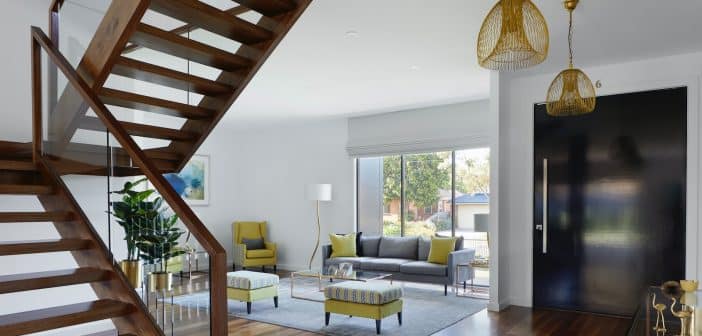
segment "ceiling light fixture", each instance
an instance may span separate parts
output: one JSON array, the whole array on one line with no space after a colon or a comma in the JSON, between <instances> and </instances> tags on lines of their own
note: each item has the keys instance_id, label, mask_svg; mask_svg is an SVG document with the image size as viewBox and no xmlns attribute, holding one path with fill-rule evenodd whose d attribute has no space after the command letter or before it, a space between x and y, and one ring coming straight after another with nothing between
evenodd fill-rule
<instances>
[{"instance_id":1,"label":"ceiling light fixture","mask_svg":"<svg viewBox=\"0 0 702 336\"><path fill-rule=\"evenodd\" d=\"M352 30L350 30L345 33L345 34L347 37L354 38L358 38L360 35L358 31Z\"/></svg>"},{"instance_id":2,"label":"ceiling light fixture","mask_svg":"<svg viewBox=\"0 0 702 336\"><path fill-rule=\"evenodd\" d=\"M547 57L549 46L549 34L547 24L539 9L529 0L500 0L491 10L486 17L482 25L478 36L477 51L478 61L481 66L488 69L512 71L529 67L542 63Z\"/></svg>"},{"instance_id":3,"label":"ceiling light fixture","mask_svg":"<svg viewBox=\"0 0 702 336\"><path fill-rule=\"evenodd\" d=\"M546 100L547 114L554 116L571 116L585 114L592 112L595 108L596 104L596 96L595 89L592 82L585 73L573 66L573 50L572 46L573 24L573 12L577 6L579 0L568 0L564 2L564 6L569 13L569 28L568 35L569 57L569 67L558 74L549 87Z\"/></svg>"}]
</instances>

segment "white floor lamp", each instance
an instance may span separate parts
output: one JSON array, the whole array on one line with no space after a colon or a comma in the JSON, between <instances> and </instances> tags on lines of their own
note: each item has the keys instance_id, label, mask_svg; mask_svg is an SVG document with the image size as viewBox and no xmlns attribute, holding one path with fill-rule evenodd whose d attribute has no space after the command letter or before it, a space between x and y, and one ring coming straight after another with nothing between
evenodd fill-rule
<instances>
[{"instance_id":1,"label":"white floor lamp","mask_svg":"<svg viewBox=\"0 0 702 336\"><path fill-rule=\"evenodd\" d=\"M320 239L321 228L320 221L320 201L332 201L332 184L309 184L306 188L306 198L309 200L316 201L316 213L317 233L316 244L313 252L309 262L309 269L313 269L312 268L313 261L319 247Z\"/></svg>"}]
</instances>

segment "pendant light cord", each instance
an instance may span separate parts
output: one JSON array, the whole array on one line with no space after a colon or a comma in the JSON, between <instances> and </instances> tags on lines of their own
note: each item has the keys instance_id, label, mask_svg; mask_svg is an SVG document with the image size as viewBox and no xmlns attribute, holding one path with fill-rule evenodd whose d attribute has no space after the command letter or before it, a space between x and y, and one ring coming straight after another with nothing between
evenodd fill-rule
<instances>
[{"instance_id":1,"label":"pendant light cord","mask_svg":"<svg viewBox=\"0 0 702 336\"><path fill-rule=\"evenodd\" d=\"M573 26L573 10L569 10L569 27L568 36L569 56L569 67L573 69L573 50L572 46Z\"/></svg>"}]
</instances>

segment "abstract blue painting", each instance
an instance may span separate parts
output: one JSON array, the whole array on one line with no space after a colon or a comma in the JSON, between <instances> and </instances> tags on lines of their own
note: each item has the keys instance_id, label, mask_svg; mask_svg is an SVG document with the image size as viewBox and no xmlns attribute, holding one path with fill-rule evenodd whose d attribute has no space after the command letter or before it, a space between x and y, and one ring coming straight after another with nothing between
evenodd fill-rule
<instances>
[{"instance_id":1,"label":"abstract blue painting","mask_svg":"<svg viewBox=\"0 0 702 336\"><path fill-rule=\"evenodd\" d=\"M203 155L195 155L179 173L164 174L165 178L179 195L190 205L209 205L209 156Z\"/></svg>"}]
</instances>

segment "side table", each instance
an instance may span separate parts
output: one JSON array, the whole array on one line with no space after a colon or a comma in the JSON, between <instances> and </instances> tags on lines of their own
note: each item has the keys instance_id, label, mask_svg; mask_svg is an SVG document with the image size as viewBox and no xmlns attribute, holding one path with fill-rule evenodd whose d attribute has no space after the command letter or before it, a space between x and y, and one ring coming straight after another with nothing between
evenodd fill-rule
<instances>
[{"instance_id":1,"label":"side table","mask_svg":"<svg viewBox=\"0 0 702 336\"><path fill-rule=\"evenodd\" d=\"M470 280L470 289L467 288L467 279L461 279L461 269L478 268L488 269L490 264L485 261L481 260L475 260L468 263L464 263L456 265L456 269L455 271L456 277L454 285L456 296L484 299L489 299L489 286L481 285L476 285L474 282L474 275Z\"/></svg>"}]
</instances>

